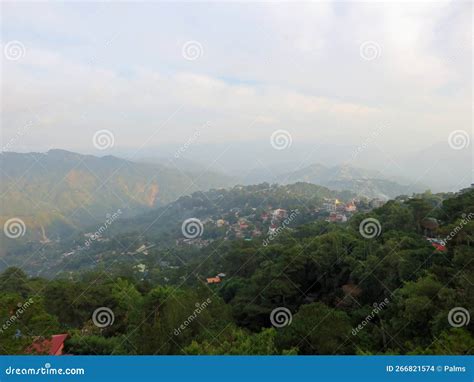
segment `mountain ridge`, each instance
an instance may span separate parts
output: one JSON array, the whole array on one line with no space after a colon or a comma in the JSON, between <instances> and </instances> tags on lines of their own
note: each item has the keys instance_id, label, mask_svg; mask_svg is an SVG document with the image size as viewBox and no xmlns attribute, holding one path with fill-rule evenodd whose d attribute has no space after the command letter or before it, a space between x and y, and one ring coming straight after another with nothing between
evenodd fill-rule
<instances>
[{"instance_id":1,"label":"mountain ridge","mask_svg":"<svg viewBox=\"0 0 474 382\"><path fill-rule=\"evenodd\" d=\"M31 228L28 233L30 238L42 239L50 234L65 234L79 227L103 220L105 215L112 213L121 207L125 216L132 216L153 208L167 204L182 195L208 187L229 186L230 182L229 178L219 174L208 172L199 175L181 172L161 165L137 163L110 155L102 157L81 154L55 148L45 153L12 153L8 152L0 154L0 165L2 169L2 181L0 188L2 199L0 218L2 224L13 216L21 219ZM48 233L49 229L59 223L62 228L57 227Z\"/></svg>"}]
</instances>

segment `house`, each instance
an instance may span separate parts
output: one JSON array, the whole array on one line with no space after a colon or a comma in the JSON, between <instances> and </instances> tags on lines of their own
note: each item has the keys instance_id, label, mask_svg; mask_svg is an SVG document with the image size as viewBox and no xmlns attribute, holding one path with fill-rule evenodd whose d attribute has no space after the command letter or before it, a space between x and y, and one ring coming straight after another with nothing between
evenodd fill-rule
<instances>
[{"instance_id":1,"label":"house","mask_svg":"<svg viewBox=\"0 0 474 382\"><path fill-rule=\"evenodd\" d=\"M64 348L64 344L67 338L68 338L68 334L59 334L57 335L52 335L51 339L37 338L30 346L26 351L29 355L35 353L47 355L63 355Z\"/></svg>"},{"instance_id":2,"label":"house","mask_svg":"<svg viewBox=\"0 0 474 382\"><path fill-rule=\"evenodd\" d=\"M353 212L357 211L357 208L354 202L355 201L350 201L352 202L347 203L345 207L345 211L348 212Z\"/></svg>"},{"instance_id":3,"label":"house","mask_svg":"<svg viewBox=\"0 0 474 382\"><path fill-rule=\"evenodd\" d=\"M240 218L238 224L239 224L239 228L242 229L247 229L249 227L248 222L245 218Z\"/></svg>"},{"instance_id":4,"label":"house","mask_svg":"<svg viewBox=\"0 0 474 382\"><path fill-rule=\"evenodd\" d=\"M139 264L135 266L134 265L134 269L135 269L139 272L144 273L146 269L146 265L141 263L142 264Z\"/></svg>"},{"instance_id":5,"label":"house","mask_svg":"<svg viewBox=\"0 0 474 382\"><path fill-rule=\"evenodd\" d=\"M427 237L426 240L431 243L431 245L436 249L434 250L440 251L442 252L447 250L445 242L444 242L441 240L440 239Z\"/></svg>"},{"instance_id":6,"label":"house","mask_svg":"<svg viewBox=\"0 0 474 382\"><path fill-rule=\"evenodd\" d=\"M221 278L218 276L209 278L206 279L207 283L208 284L217 284L221 282Z\"/></svg>"},{"instance_id":7,"label":"house","mask_svg":"<svg viewBox=\"0 0 474 382\"><path fill-rule=\"evenodd\" d=\"M136 254L142 253L146 254L148 253L145 253L147 248L145 244L142 245L137 249L135 251Z\"/></svg>"},{"instance_id":8,"label":"house","mask_svg":"<svg viewBox=\"0 0 474 382\"><path fill-rule=\"evenodd\" d=\"M435 249L435 250L443 252L447 250L446 246L444 245L433 242L431 243L432 245Z\"/></svg>"},{"instance_id":9,"label":"house","mask_svg":"<svg viewBox=\"0 0 474 382\"><path fill-rule=\"evenodd\" d=\"M323 202L323 207L327 212L331 212L336 210L336 204L332 202L325 202L324 204Z\"/></svg>"},{"instance_id":10,"label":"house","mask_svg":"<svg viewBox=\"0 0 474 382\"><path fill-rule=\"evenodd\" d=\"M326 220L326 221L331 222L347 222L348 219L347 218L345 214L340 214L335 212L331 212L329 216Z\"/></svg>"},{"instance_id":11,"label":"house","mask_svg":"<svg viewBox=\"0 0 474 382\"><path fill-rule=\"evenodd\" d=\"M266 234L270 235L274 234L276 232L277 226L273 224L269 227L268 233Z\"/></svg>"},{"instance_id":12,"label":"house","mask_svg":"<svg viewBox=\"0 0 474 382\"><path fill-rule=\"evenodd\" d=\"M219 273L216 277L222 278L226 277L226 274L224 273Z\"/></svg>"},{"instance_id":13,"label":"house","mask_svg":"<svg viewBox=\"0 0 474 382\"><path fill-rule=\"evenodd\" d=\"M272 217L275 219L283 219L287 218L288 215L287 210L279 208L277 209L275 209L272 213Z\"/></svg>"}]
</instances>

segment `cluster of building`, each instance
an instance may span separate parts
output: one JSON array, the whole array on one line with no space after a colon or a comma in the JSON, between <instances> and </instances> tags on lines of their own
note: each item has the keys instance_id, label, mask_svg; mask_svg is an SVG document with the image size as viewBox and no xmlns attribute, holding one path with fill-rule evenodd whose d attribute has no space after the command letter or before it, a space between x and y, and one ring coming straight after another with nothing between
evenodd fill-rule
<instances>
[{"instance_id":1,"label":"cluster of building","mask_svg":"<svg viewBox=\"0 0 474 382\"><path fill-rule=\"evenodd\" d=\"M261 213L258 217L255 213L246 217L239 217L237 224L229 225L229 229L226 234L226 237L233 233L236 238L243 238L246 240L250 240L253 238L262 236L268 225L268 234L272 233L279 226L281 222L288 217L288 212L286 209L278 208L276 209L270 209Z\"/></svg>"},{"instance_id":2,"label":"cluster of building","mask_svg":"<svg viewBox=\"0 0 474 382\"><path fill-rule=\"evenodd\" d=\"M255 218L255 215L247 217L240 217L236 223L228 226L229 228L226 233L226 237L233 235L237 238L251 240L251 238L261 236L262 232L255 226L253 221L252 223L252 218Z\"/></svg>"},{"instance_id":3,"label":"cluster of building","mask_svg":"<svg viewBox=\"0 0 474 382\"><path fill-rule=\"evenodd\" d=\"M331 222L346 222L356 211L357 213L357 208L355 200L353 200L347 203L342 202L337 199L330 200L326 199L322 207L326 212L329 212L329 216L326 219L326 221Z\"/></svg>"}]
</instances>

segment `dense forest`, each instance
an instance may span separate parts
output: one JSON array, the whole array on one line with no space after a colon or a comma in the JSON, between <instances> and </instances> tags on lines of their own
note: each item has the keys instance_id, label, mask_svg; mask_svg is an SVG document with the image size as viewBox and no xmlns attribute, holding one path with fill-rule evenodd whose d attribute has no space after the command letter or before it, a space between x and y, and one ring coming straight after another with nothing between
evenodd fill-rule
<instances>
[{"instance_id":1,"label":"dense forest","mask_svg":"<svg viewBox=\"0 0 474 382\"><path fill-rule=\"evenodd\" d=\"M67 354L390 354L472 354L474 350L474 329L469 312L474 303L474 190L469 190L447 198L428 193L412 198L399 198L369 212L355 214L347 223L339 224L318 220L282 230L265 246L260 240L247 241L242 239L216 240L209 245L194 251L181 266L167 271L166 283L152 276L159 272L159 265L149 271L150 276L117 267L63 275L52 280L28 276L21 268L9 267L0 276L0 354L19 354L39 352L30 345L41 338L62 333L69 334L64 348ZM206 282L206 278L220 274L222 280L218 283ZM363 226L366 221L376 223L365 233ZM440 239L435 244L426 238Z\"/></svg>"}]
</instances>

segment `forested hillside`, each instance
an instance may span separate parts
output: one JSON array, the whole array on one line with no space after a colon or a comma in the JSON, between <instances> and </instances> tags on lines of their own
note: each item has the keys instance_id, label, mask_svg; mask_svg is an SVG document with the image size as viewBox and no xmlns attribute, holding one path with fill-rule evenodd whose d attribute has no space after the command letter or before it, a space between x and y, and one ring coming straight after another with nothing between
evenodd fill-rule
<instances>
[{"instance_id":1,"label":"forested hillside","mask_svg":"<svg viewBox=\"0 0 474 382\"><path fill-rule=\"evenodd\" d=\"M32 241L23 244L19 243L2 257L4 261L0 263L0 271L8 264L16 266L20 265L27 273L39 276L53 277L65 272L96 268L97 266L110 267L131 267L139 261L145 261L151 265L162 260L171 261L175 266L177 257L194 256L196 247L207 245L216 240L232 240L238 238L261 241L264 234L277 223L272 217L273 211L278 208L285 209L285 213L294 211L291 221L293 226L320 219L326 218L329 214L323 207L337 201L348 201L355 197L353 193L332 191L324 187L303 183L282 186L274 184L263 183L259 185L247 186L238 186L228 189L213 189L206 192L200 191L181 197L176 201L162 207L156 208L135 217L127 217L123 207L94 225L89 225L73 232L65 238L44 243ZM201 234L194 240L184 240L182 226L185 219L198 219L203 228ZM142 246L148 247L145 252L136 253ZM369 207L367 201L362 202L361 207ZM13 238L9 242L21 240ZM97 234L91 240L91 235Z\"/></svg>"},{"instance_id":2,"label":"forested hillside","mask_svg":"<svg viewBox=\"0 0 474 382\"><path fill-rule=\"evenodd\" d=\"M469 190L446 199L428 193L418 197L391 201L369 213L358 213L343 225L320 220L281 230L264 246L261 240L230 239L213 241L209 245L194 249L172 266L163 262L136 264L138 271L130 267L116 268L99 267L93 271L67 274L53 280L29 277L19 268L9 268L0 275L0 318L5 323L0 331L0 352L7 354L32 352L31 344L39 338L61 333L69 334L65 349L68 354L472 354L474 349L473 327L469 311L474 304L474 190Z\"/></svg>"},{"instance_id":3,"label":"forested hillside","mask_svg":"<svg viewBox=\"0 0 474 382\"><path fill-rule=\"evenodd\" d=\"M2 202L0 206L0 222L2 226L11 216L21 219L27 227L23 240L40 240L44 242L66 237L77 230L104 220L105 214L111 214L120 208L124 216L136 215L171 202L179 197L197 190L206 190L213 187L225 187L231 185L230 178L203 170L199 173L192 174L180 171L175 168L161 165L137 163L112 156L97 157L60 150L51 150L46 153L16 153L4 152L0 154L0 165L2 169L0 191L2 195ZM6 240L1 247L13 244Z\"/></svg>"}]
</instances>

